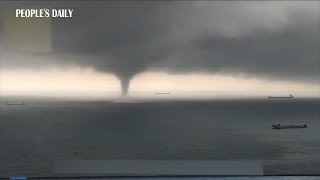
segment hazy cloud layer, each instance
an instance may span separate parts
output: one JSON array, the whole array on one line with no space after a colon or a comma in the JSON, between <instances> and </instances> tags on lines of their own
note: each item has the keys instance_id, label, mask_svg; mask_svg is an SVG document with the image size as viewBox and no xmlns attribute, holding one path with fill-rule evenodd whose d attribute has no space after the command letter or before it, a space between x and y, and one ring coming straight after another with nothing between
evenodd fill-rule
<instances>
[{"instance_id":1,"label":"hazy cloud layer","mask_svg":"<svg viewBox=\"0 0 320 180\"><path fill-rule=\"evenodd\" d=\"M252 1L244 2L193 1L175 2L162 1L158 2L135 1L131 2L82 2L48 2L52 6L58 8L74 8L74 17L70 19L53 19L53 53L47 54L27 56L23 59L19 56L11 57L10 61L3 63L8 66L15 67L33 67L70 64L78 66L90 66L102 71L112 72L122 80L124 92L133 75L149 69L166 71L172 73L206 72L213 73L227 73L232 74L243 73L249 76L256 75L267 78L298 80L309 81L316 81L319 77L319 1L301 2L296 1L286 2L267 1L259 2Z\"/></svg>"}]
</instances>

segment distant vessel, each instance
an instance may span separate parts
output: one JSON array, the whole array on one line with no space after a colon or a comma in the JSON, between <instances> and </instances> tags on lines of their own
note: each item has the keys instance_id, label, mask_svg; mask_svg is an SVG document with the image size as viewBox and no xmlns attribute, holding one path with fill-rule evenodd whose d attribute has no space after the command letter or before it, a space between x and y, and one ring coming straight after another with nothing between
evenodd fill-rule
<instances>
[{"instance_id":1,"label":"distant vessel","mask_svg":"<svg viewBox=\"0 0 320 180\"><path fill-rule=\"evenodd\" d=\"M290 96L268 96L268 98L294 98L293 95L288 95Z\"/></svg>"},{"instance_id":2,"label":"distant vessel","mask_svg":"<svg viewBox=\"0 0 320 180\"><path fill-rule=\"evenodd\" d=\"M169 95L171 93L169 92L157 92L153 94L160 95Z\"/></svg>"},{"instance_id":3,"label":"distant vessel","mask_svg":"<svg viewBox=\"0 0 320 180\"><path fill-rule=\"evenodd\" d=\"M7 101L6 105L25 105L25 103L23 102L10 102L12 103L8 102Z\"/></svg>"},{"instance_id":4,"label":"distant vessel","mask_svg":"<svg viewBox=\"0 0 320 180\"><path fill-rule=\"evenodd\" d=\"M279 123L275 124L273 124L272 127L274 129L283 129L298 128L307 128L307 125L305 124L301 125L303 124L286 125L282 125Z\"/></svg>"}]
</instances>

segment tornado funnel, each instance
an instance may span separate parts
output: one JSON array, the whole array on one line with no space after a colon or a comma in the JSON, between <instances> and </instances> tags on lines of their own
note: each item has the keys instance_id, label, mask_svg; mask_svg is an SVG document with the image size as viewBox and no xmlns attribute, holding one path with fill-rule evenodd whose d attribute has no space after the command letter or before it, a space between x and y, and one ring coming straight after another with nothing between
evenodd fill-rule
<instances>
[{"instance_id":1,"label":"tornado funnel","mask_svg":"<svg viewBox=\"0 0 320 180\"><path fill-rule=\"evenodd\" d=\"M120 79L121 85L122 96L126 96L127 95L129 90L130 82L131 79L129 78L122 78Z\"/></svg>"}]
</instances>

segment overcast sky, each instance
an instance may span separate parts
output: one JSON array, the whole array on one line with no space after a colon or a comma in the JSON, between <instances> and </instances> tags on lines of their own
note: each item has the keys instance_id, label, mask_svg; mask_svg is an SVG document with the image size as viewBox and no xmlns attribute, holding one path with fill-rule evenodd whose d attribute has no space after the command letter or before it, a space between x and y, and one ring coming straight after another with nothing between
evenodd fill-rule
<instances>
[{"instance_id":1,"label":"overcast sky","mask_svg":"<svg viewBox=\"0 0 320 180\"><path fill-rule=\"evenodd\" d=\"M282 80L306 82L319 82L319 1L309 1L305 2L293 1L289 2L277 1L220 2L216 1L182 1L170 2L166 1L152 2L141 1L125 2L98 1L96 2L72 1L67 3L63 2L36 2L32 3L40 6L49 5L54 8L74 8L74 16L69 19L58 18L52 19L52 52L38 54L8 55L2 58L3 69L17 68L36 69L54 66L64 66L91 67L98 71L109 72L113 74L123 81L124 90L131 79L139 73L147 71L160 71L172 74L204 73L215 74L225 74L235 76L241 74L249 78L254 77L275 80ZM25 2L15 2L15 5L21 5Z\"/></svg>"}]
</instances>

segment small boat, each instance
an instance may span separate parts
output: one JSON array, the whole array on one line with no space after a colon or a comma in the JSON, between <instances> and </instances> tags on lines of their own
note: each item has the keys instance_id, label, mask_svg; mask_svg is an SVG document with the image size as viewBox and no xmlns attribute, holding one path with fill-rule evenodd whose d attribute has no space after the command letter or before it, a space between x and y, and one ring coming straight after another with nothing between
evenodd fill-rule
<instances>
[{"instance_id":1,"label":"small boat","mask_svg":"<svg viewBox=\"0 0 320 180\"><path fill-rule=\"evenodd\" d=\"M25 103L23 102L13 102L11 103L7 102L6 105L25 105Z\"/></svg>"},{"instance_id":2,"label":"small boat","mask_svg":"<svg viewBox=\"0 0 320 180\"><path fill-rule=\"evenodd\" d=\"M288 95L290 96L268 96L268 98L294 98L293 95Z\"/></svg>"},{"instance_id":3,"label":"small boat","mask_svg":"<svg viewBox=\"0 0 320 180\"><path fill-rule=\"evenodd\" d=\"M274 129L283 129L298 128L307 128L307 125L305 124L301 125L303 124L286 125L282 125L279 123L275 124L273 124L272 127Z\"/></svg>"}]
</instances>

